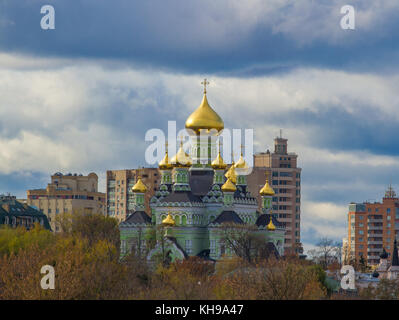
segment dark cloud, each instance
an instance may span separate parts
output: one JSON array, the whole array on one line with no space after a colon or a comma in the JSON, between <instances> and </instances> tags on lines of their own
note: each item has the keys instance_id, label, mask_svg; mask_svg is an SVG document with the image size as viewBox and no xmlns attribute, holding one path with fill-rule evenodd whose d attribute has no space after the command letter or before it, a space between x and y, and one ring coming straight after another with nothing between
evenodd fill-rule
<instances>
[{"instance_id":1,"label":"dark cloud","mask_svg":"<svg viewBox=\"0 0 399 320\"><path fill-rule=\"evenodd\" d=\"M399 41L397 32L399 21L393 18L399 7L394 7L390 10L371 12L372 16L385 15L378 18L373 27L362 27L360 18L357 30L340 34L339 25L340 17L338 4L302 2L303 8L287 4L257 17L257 12L249 13L246 19L239 19L244 7L235 10L226 2L182 1L172 0L167 2L154 0L135 2L126 0L110 1L103 0L77 1L51 0L47 2L56 8L56 30L44 31L40 29L40 8L44 2L40 0L28 0L10 1L4 0L1 7L0 20L6 22L0 25L0 49L49 56L104 58L118 59L144 67L153 66L184 72L199 72L227 74L243 76L254 76L283 71L298 65L363 70L396 69ZM370 0L358 6L360 10L366 10L373 5ZM318 36L321 28L326 29ZM297 17L302 14L302 21Z\"/></svg>"}]
</instances>

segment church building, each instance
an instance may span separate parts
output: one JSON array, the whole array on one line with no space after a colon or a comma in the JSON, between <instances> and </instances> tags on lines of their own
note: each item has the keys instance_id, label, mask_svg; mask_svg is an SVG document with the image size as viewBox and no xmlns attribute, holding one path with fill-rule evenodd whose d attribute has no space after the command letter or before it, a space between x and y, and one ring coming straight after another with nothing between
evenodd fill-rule
<instances>
[{"instance_id":1,"label":"church building","mask_svg":"<svg viewBox=\"0 0 399 320\"><path fill-rule=\"evenodd\" d=\"M234 254L232 247L223 240L223 230L227 226L241 230L246 229L255 234L257 238L262 240L267 248L276 255L283 255L285 228L271 211L274 192L267 178L263 187L259 191L261 198L261 210L258 209L257 199L249 192L247 184L248 166L244 159L242 152L238 161L228 166L221 156L221 144L217 142L224 127L224 121L208 104L205 79L202 103L186 120L185 127L190 136L190 154L185 153L182 140L176 154L170 159L167 146L165 154L159 165L161 184L150 201L151 215L146 212L144 201L147 188L140 178L132 188L133 195L128 206L134 208L120 225L121 247L121 258L133 251L145 254L149 262L161 256L166 257L171 261L192 256L197 256L216 261L223 256L230 256Z\"/></svg>"}]
</instances>

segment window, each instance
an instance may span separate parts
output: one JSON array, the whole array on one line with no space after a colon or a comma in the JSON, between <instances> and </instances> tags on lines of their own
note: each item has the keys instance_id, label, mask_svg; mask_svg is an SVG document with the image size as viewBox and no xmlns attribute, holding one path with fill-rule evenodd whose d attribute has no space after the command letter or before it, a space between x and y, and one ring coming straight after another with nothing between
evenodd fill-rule
<instances>
[{"instance_id":1,"label":"window","mask_svg":"<svg viewBox=\"0 0 399 320\"><path fill-rule=\"evenodd\" d=\"M365 247L363 245L359 245L359 249L363 249Z\"/></svg>"},{"instance_id":2,"label":"window","mask_svg":"<svg viewBox=\"0 0 399 320\"><path fill-rule=\"evenodd\" d=\"M387 219L388 221L391 220L391 216L387 216Z\"/></svg>"},{"instance_id":3,"label":"window","mask_svg":"<svg viewBox=\"0 0 399 320\"><path fill-rule=\"evenodd\" d=\"M359 218L359 220L363 220L364 216L360 215Z\"/></svg>"},{"instance_id":4,"label":"window","mask_svg":"<svg viewBox=\"0 0 399 320\"><path fill-rule=\"evenodd\" d=\"M363 237L359 238L359 242L363 242L363 238L361 238Z\"/></svg>"},{"instance_id":5,"label":"window","mask_svg":"<svg viewBox=\"0 0 399 320\"><path fill-rule=\"evenodd\" d=\"M359 230L359 234L362 235L364 234L363 230Z\"/></svg>"},{"instance_id":6,"label":"window","mask_svg":"<svg viewBox=\"0 0 399 320\"><path fill-rule=\"evenodd\" d=\"M185 240L185 250L188 255L192 254L192 240Z\"/></svg>"},{"instance_id":7,"label":"window","mask_svg":"<svg viewBox=\"0 0 399 320\"><path fill-rule=\"evenodd\" d=\"M388 215L391 211L391 209L389 208L387 208L387 213Z\"/></svg>"},{"instance_id":8,"label":"window","mask_svg":"<svg viewBox=\"0 0 399 320\"><path fill-rule=\"evenodd\" d=\"M363 223L359 223L359 227L363 227L364 226Z\"/></svg>"},{"instance_id":9,"label":"window","mask_svg":"<svg viewBox=\"0 0 399 320\"><path fill-rule=\"evenodd\" d=\"M211 254L215 255L216 253L216 240L210 240L210 254Z\"/></svg>"}]
</instances>

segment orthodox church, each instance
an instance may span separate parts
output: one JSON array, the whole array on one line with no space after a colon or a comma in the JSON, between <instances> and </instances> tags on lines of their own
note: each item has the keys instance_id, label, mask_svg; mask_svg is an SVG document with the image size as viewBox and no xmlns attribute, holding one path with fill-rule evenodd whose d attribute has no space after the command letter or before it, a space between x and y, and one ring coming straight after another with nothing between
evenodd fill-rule
<instances>
[{"instance_id":1,"label":"orthodox church","mask_svg":"<svg viewBox=\"0 0 399 320\"><path fill-rule=\"evenodd\" d=\"M129 206L134 208L124 222L120 223L121 251L121 258L133 250L146 255L149 261L161 256L172 261L190 256L197 256L211 260L217 260L224 256L234 255L233 249L223 240L222 231L224 226L238 225L237 229L246 227L266 242L265 247L275 255L283 255L285 228L271 212L273 191L267 178L264 185L259 191L262 200L262 208L259 212L256 198L250 194L247 185L248 166L243 157L242 151L238 161L228 166L221 157L220 142L217 149L217 141L224 127L224 122L208 103L205 79L203 97L200 105L186 120L185 127L190 137L190 153L186 153L181 142L177 153L170 159L167 146L163 160L158 164L162 182L150 201L151 215L145 212L144 200L147 188L139 177L132 188L133 196L129 201Z\"/></svg>"}]
</instances>

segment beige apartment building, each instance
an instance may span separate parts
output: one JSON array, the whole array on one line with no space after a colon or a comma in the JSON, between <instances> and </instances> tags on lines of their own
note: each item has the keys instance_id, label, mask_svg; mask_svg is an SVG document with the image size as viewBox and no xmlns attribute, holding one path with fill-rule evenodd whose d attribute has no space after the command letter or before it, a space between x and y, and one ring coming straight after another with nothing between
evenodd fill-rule
<instances>
[{"instance_id":1,"label":"beige apartment building","mask_svg":"<svg viewBox=\"0 0 399 320\"><path fill-rule=\"evenodd\" d=\"M287 143L288 140L280 136L275 138L274 152L269 151L258 153L254 155L254 166L253 171L247 179L250 192L258 197L258 203L261 203L258 190L263 186L265 181L267 172L271 187L275 190L275 195L272 200L273 207L272 208L273 213L278 220L285 225L286 229L285 240L285 252L303 253L302 245L300 241L301 187L301 169L297 165L298 154L288 152Z\"/></svg>"},{"instance_id":2,"label":"beige apartment building","mask_svg":"<svg viewBox=\"0 0 399 320\"><path fill-rule=\"evenodd\" d=\"M148 189L145 195L145 202L146 212L150 213L149 201L154 194L156 188L158 188L160 184L160 176L158 168L137 168L139 169L108 170L106 176L106 209L107 215L117 218L121 222L125 220L132 208L129 205L129 199L132 206L133 195L132 188L140 176L141 179Z\"/></svg>"},{"instance_id":3,"label":"beige apartment building","mask_svg":"<svg viewBox=\"0 0 399 320\"><path fill-rule=\"evenodd\" d=\"M381 202L373 202L353 203L349 204L348 219L348 238L349 261L360 261L362 256L365 262L369 265L375 265L379 263L381 253L385 249L389 256L392 256L394 240L399 229L399 213L399 199L391 186L389 186Z\"/></svg>"},{"instance_id":4,"label":"beige apartment building","mask_svg":"<svg viewBox=\"0 0 399 320\"><path fill-rule=\"evenodd\" d=\"M58 172L51 176L51 182L47 185L46 189L36 189L27 191L27 204L36 208L47 216L52 230L56 232L61 230L56 222L56 217L61 213L86 212L93 212L105 214L105 194L98 191L98 177L94 172L86 176L71 173L64 175Z\"/></svg>"}]
</instances>

